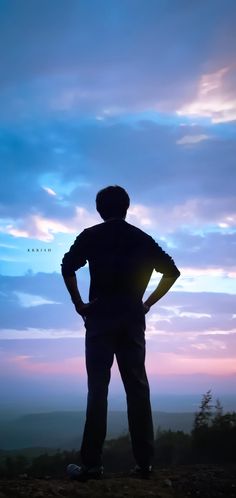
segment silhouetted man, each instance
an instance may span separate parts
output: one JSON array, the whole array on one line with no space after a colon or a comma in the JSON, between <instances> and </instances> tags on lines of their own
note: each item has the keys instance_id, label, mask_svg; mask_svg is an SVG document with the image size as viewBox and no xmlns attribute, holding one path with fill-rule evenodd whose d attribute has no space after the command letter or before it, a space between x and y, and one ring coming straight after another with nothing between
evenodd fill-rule
<instances>
[{"instance_id":1,"label":"silhouetted man","mask_svg":"<svg viewBox=\"0 0 236 498\"><path fill-rule=\"evenodd\" d=\"M84 230L77 238L62 260L62 275L76 310L84 319L86 331L86 366L88 378L88 391L86 420L80 453L82 465L69 464L68 471L71 477L80 480L103 476L102 451L106 434L107 414L107 399L111 368L115 354L126 393L129 428L134 456L137 464L133 472L134 475L147 478L151 472L154 453L154 439L149 387L145 369L145 315L149 310L172 286L180 274L171 257L163 251L153 238L138 228L124 221L130 202L127 192L119 186L110 186L98 192L96 199L96 207L104 222ZM89 303L83 303L78 289L75 271L84 266L88 260L90 275ZM141 301L154 269L163 275L157 287L145 302Z\"/></svg>"}]
</instances>

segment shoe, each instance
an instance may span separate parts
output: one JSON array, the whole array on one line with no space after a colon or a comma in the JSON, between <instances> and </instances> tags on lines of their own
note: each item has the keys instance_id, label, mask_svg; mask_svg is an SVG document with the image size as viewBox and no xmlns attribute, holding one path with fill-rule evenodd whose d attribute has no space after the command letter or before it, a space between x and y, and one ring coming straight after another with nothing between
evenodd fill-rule
<instances>
[{"instance_id":1,"label":"shoe","mask_svg":"<svg viewBox=\"0 0 236 498\"><path fill-rule=\"evenodd\" d=\"M134 477L142 479L149 479L153 473L153 470L152 465L142 466L137 465L132 469L131 470L129 476L132 477Z\"/></svg>"},{"instance_id":2,"label":"shoe","mask_svg":"<svg viewBox=\"0 0 236 498\"><path fill-rule=\"evenodd\" d=\"M90 479L102 479L104 470L103 466L98 466L90 467L83 465L79 466L75 464L69 464L67 467L66 471L68 476L73 480L77 480L83 482L85 482Z\"/></svg>"}]
</instances>

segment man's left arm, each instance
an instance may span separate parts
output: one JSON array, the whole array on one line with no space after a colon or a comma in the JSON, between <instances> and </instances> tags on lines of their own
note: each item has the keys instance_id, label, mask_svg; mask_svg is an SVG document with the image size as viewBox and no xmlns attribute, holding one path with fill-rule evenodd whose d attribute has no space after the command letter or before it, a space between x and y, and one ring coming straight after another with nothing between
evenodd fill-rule
<instances>
[{"instance_id":1,"label":"man's left arm","mask_svg":"<svg viewBox=\"0 0 236 498\"><path fill-rule=\"evenodd\" d=\"M156 288L144 303L144 309L146 313L149 311L150 307L157 302L168 292L175 282L180 275L180 271L176 266L172 258L154 241L153 242L154 266L156 271L162 273L162 277Z\"/></svg>"}]
</instances>

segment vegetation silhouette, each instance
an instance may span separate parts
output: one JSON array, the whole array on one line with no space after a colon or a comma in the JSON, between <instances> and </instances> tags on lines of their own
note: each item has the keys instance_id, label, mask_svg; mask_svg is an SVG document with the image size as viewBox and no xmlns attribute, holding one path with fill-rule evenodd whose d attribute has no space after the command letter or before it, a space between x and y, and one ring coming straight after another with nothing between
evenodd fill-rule
<instances>
[{"instance_id":1,"label":"vegetation silhouette","mask_svg":"<svg viewBox=\"0 0 236 498\"><path fill-rule=\"evenodd\" d=\"M192 451L194 458L201 462L223 463L234 462L236 461L236 455L235 451L236 443L236 412L231 412L223 413L223 408L218 398L213 406L212 402L213 400L211 390L209 390L205 395L204 393L199 412L195 415L194 425L192 433Z\"/></svg>"},{"instance_id":2,"label":"vegetation silhouette","mask_svg":"<svg viewBox=\"0 0 236 498\"><path fill-rule=\"evenodd\" d=\"M214 404L211 389L203 396L198 410L195 415L193 427L191 434L187 434L182 431L162 430L158 428L155 439L155 458L154 463L156 467L179 464L236 463L236 412L225 412L218 398ZM54 454L44 453L36 457L12 452L0 452L0 476L4 478L13 478L18 476L45 477L49 476L59 478L64 475L66 466L72 461L79 461L80 455L79 450L68 451L57 449ZM123 434L119 438L107 440L104 449L104 464L107 472L121 472L129 468L133 461L130 439L129 434Z\"/></svg>"}]
</instances>

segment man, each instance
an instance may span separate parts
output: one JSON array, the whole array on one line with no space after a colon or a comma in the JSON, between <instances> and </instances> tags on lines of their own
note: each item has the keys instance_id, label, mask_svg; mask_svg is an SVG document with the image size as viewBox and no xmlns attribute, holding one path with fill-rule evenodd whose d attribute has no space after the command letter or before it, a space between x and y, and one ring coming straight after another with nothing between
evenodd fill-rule
<instances>
[{"instance_id":1,"label":"man","mask_svg":"<svg viewBox=\"0 0 236 498\"><path fill-rule=\"evenodd\" d=\"M82 481L92 478L99 478L103 475L102 451L106 433L107 411L107 399L111 368L115 354L126 393L129 428L133 452L137 464L132 474L147 479L151 473L154 453L154 439L149 387L145 369L145 315L156 302L167 293L180 274L171 257L146 233L125 221L130 202L127 192L121 186L110 186L98 192L96 199L97 210L104 221L83 231L77 238L62 260L62 274L76 311L84 320L86 331L86 366L88 378L88 393L86 419L80 453L82 465L69 464L68 471L71 477ZM89 303L84 303L78 290L75 272L89 261L90 279ZM142 300L144 293L154 269L163 275L157 287L144 302Z\"/></svg>"}]
</instances>

